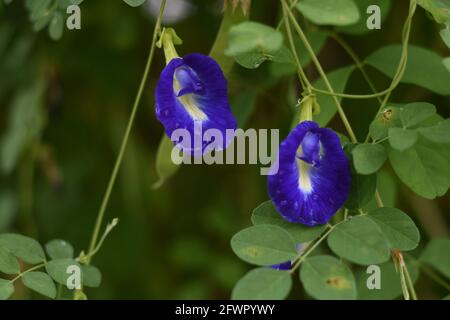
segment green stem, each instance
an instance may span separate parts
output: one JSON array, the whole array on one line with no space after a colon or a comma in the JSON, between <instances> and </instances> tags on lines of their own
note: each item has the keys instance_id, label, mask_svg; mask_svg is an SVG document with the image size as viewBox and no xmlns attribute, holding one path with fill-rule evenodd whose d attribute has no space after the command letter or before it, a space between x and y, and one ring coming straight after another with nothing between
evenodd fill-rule
<instances>
[{"instance_id":1,"label":"green stem","mask_svg":"<svg viewBox=\"0 0 450 320\"><path fill-rule=\"evenodd\" d=\"M304 71L295 47L295 43L294 42L290 25L289 20L287 16L288 14L286 9L285 6L282 6L283 11L284 25L285 23L286 32L290 45L292 54L293 54L297 69L297 73L303 89L304 90L309 94L311 93L311 88L312 86L307 77Z\"/></svg>"},{"instance_id":2,"label":"green stem","mask_svg":"<svg viewBox=\"0 0 450 320\"><path fill-rule=\"evenodd\" d=\"M312 60L323 80L325 84L329 91L335 93L326 75L311 46L302 29L296 20L294 16L287 5L285 0L282 0L282 3L286 10L293 25L305 46L310 55ZM333 95L333 100L337 108L338 112L345 127L352 142L357 142L356 137L350 124L337 97Z\"/></svg>"},{"instance_id":3,"label":"green stem","mask_svg":"<svg viewBox=\"0 0 450 320\"><path fill-rule=\"evenodd\" d=\"M404 271L405 269L402 267L404 266L399 266L400 278L402 291L404 299L405 300L410 300L410 297L408 289L406 282Z\"/></svg>"},{"instance_id":4,"label":"green stem","mask_svg":"<svg viewBox=\"0 0 450 320\"><path fill-rule=\"evenodd\" d=\"M290 273L294 273L295 271L300 265L307 257L307 256L315 250L320 243L322 243L331 232L337 224L333 226L327 225L327 230L318 238L314 241L312 245L305 250L301 255L297 257L297 261L292 268L291 267Z\"/></svg>"},{"instance_id":5,"label":"green stem","mask_svg":"<svg viewBox=\"0 0 450 320\"><path fill-rule=\"evenodd\" d=\"M411 29L412 21L417 5L415 0L411 0L410 3L409 12L404 24L402 34L402 50L401 55L397 69L390 86L385 90L373 94L361 95L340 93L336 93L330 90L321 90L313 87L313 91L324 94L343 98L360 99L367 99L378 98L382 96L390 94L396 88L400 82L403 76L404 72L406 68L408 48L409 38Z\"/></svg>"},{"instance_id":6,"label":"green stem","mask_svg":"<svg viewBox=\"0 0 450 320\"><path fill-rule=\"evenodd\" d=\"M25 271L20 273L14 278L9 281L9 283L13 283L20 278L25 274L32 271L36 270L45 266L46 264L47 263L43 263L38 265L37 265Z\"/></svg>"},{"instance_id":7,"label":"green stem","mask_svg":"<svg viewBox=\"0 0 450 320\"><path fill-rule=\"evenodd\" d=\"M137 111L150 69L153 58L155 48L155 44L157 40L158 33L160 30L161 21L165 5L167 0L163 0L161 4L159 14L154 28L152 41L146 65L134 103L127 126L121 145L119 153L117 158L105 193L97 217L89 248L89 253L93 251L96 247L99 234L106 208L110 198L111 192L115 183L117 176L124 154ZM90 254L86 262L89 264L92 257Z\"/></svg>"},{"instance_id":8,"label":"green stem","mask_svg":"<svg viewBox=\"0 0 450 320\"><path fill-rule=\"evenodd\" d=\"M360 71L370 88L375 95L377 92L376 88L365 69L363 64L356 53L346 41L338 34L334 32L329 34L347 53L352 59L357 67ZM377 98L381 104L383 102L382 101L381 97L377 97Z\"/></svg>"},{"instance_id":9,"label":"green stem","mask_svg":"<svg viewBox=\"0 0 450 320\"><path fill-rule=\"evenodd\" d=\"M417 295L415 291L413 282L412 281L407 267L406 264L403 267L407 285L411 294L412 299L414 300L418 300Z\"/></svg>"},{"instance_id":10,"label":"green stem","mask_svg":"<svg viewBox=\"0 0 450 320\"><path fill-rule=\"evenodd\" d=\"M283 23L284 21L285 23L286 18L284 14L283 15L281 19L278 24L276 29L279 30L281 27ZM289 11L293 9L296 4L297 4L298 0L293 0L289 6ZM283 10L284 12L284 8L283 6Z\"/></svg>"}]
</instances>

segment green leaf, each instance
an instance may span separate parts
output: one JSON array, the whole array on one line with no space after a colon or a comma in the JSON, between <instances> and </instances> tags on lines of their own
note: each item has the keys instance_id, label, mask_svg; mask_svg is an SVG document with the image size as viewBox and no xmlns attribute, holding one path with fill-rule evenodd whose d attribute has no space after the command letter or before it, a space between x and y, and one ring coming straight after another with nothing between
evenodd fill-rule
<instances>
[{"instance_id":1,"label":"green leaf","mask_svg":"<svg viewBox=\"0 0 450 320\"><path fill-rule=\"evenodd\" d=\"M447 28L440 31L440 35L442 39L448 48L450 49L450 29L448 28Z\"/></svg>"},{"instance_id":2,"label":"green leaf","mask_svg":"<svg viewBox=\"0 0 450 320\"><path fill-rule=\"evenodd\" d=\"M17 92L10 107L10 111L8 125L8 129L2 140L1 147L1 168L4 173L9 174L15 167L24 151L34 139L36 139L41 133L45 123L45 116L42 107L42 102L45 86L43 81L37 79L32 86L21 89Z\"/></svg>"},{"instance_id":3,"label":"green leaf","mask_svg":"<svg viewBox=\"0 0 450 320\"><path fill-rule=\"evenodd\" d=\"M123 0L125 3L133 7L137 7L143 4L147 0Z\"/></svg>"},{"instance_id":4,"label":"green leaf","mask_svg":"<svg viewBox=\"0 0 450 320\"><path fill-rule=\"evenodd\" d=\"M35 291L43 295L53 299L56 297L56 288L54 283L50 276L43 272L28 272L23 274L22 279L24 285L30 289Z\"/></svg>"},{"instance_id":5,"label":"green leaf","mask_svg":"<svg viewBox=\"0 0 450 320\"><path fill-rule=\"evenodd\" d=\"M450 73L450 57L443 59L442 64L443 62L443 64Z\"/></svg>"},{"instance_id":6,"label":"green leaf","mask_svg":"<svg viewBox=\"0 0 450 320\"><path fill-rule=\"evenodd\" d=\"M231 246L236 255L244 261L257 265L268 266L292 260L297 256L297 254L294 241L288 232L277 226L271 225L256 225L243 230L234 235L231 240Z\"/></svg>"},{"instance_id":7,"label":"green leaf","mask_svg":"<svg viewBox=\"0 0 450 320\"><path fill-rule=\"evenodd\" d=\"M418 134L415 130L400 128L390 128L388 131L389 142L392 148L397 149L395 150L403 151L409 148L415 144L418 138Z\"/></svg>"},{"instance_id":8,"label":"green leaf","mask_svg":"<svg viewBox=\"0 0 450 320\"><path fill-rule=\"evenodd\" d=\"M399 209L384 207L373 210L367 216L375 222L383 233L387 240L391 249L396 249L402 251L409 251L414 249L418 246L420 239L420 234L418 229L412 219L406 214Z\"/></svg>"},{"instance_id":9,"label":"green leaf","mask_svg":"<svg viewBox=\"0 0 450 320\"><path fill-rule=\"evenodd\" d=\"M308 258L302 263L300 274L300 279L304 286L306 292L314 298L322 300L355 300L357 295L355 281L351 270L343 263L334 257L332 256L322 255Z\"/></svg>"},{"instance_id":10,"label":"green leaf","mask_svg":"<svg viewBox=\"0 0 450 320\"><path fill-rule=\"evenodd\" d=\"M50 8L52 0L43 0L39 1L30 1L28 7L30 11L30 17L31 21L35 21L43 17L43 16L50 15L54 12L50 10Z\"/></svg>"},{"instance_id":11,"label":"green leaf","mask_svg":"<svg viewBox=\"0 0 450 320\"><path fill-rule=\"evenodd\" d=\"M374 173L379 170L384 163L387 157L386 151L382 145L376 144L367 144L358 144L352 151L354 167L355 167L357 173L367 175Z\"/></svg>"},{"instance_id":12,"label":"green leaf","mask_svg":"<svg viewBox=\"0 0 450 320\"><path fill-rule=\"evenodd\" d=\"M328 95L317 93L317 101L320 106L320 113L313 116L314 121L315 121L321 126L326 126L329 122L333 118L337 111L336 105L332 97ZM333 89L337 92L344 92L347 82L355 67L353 66L346 66L330 72L327 76ZM323 90L329 90L322 79L319 79L314 83L314 87Z\"/></svg>"},{"instance_id":13,"label":"green leaf","mask_svg":"<svg viewBox=\"0 0 450 320\"><path fill-rule=\"evenodd\" d=\"M318 25L331 25L342 26L354 24L358 22L360 18L360 14L358 8L353 0L303 0L296 5L297 9L308 19Z\"/></svg>"},{"instance_id":14,"label":"green leaf","mask_svg":"<svg viewBox=\"0 0 450 320\"><path fill-rule=\"evenodd\" d=\"M287 231L293 238L295 243L302 243L307 242L313 240L319 236L322 232L324 230L325 226L308 227L301 224L291 223L287 221L279 214L271 201L270 200L263 203L254 210L252 214L251 220L254 225L267 224L275 225L280 227Z\"/></svg>"},{"instance_id":15,"label":"green leaf","mask_svg":"<svg viewBox=\"0 0 450 320\"><path fill-rule=\"evenodd\" d=\"M418 130L419 133L427 139L436 143L450 143L450 119L446 119L442 121L441 121L436 125L430 127L420 128Z\"/></svg>"},{"instance_id":16,"label":"green leaf","mask_svg":"<svg viewBox=\"0 0 450 320\"><path fill-rule=\"evenodd\" d=\"M392 149L389 153L389 159L393 168L400 180L404 183L416 193L428 199L433 199L446 193L450 185L450 175L449 156L445 151L447 150L441 145L437 145L420 137L414 146L404 151L400 151Z\"/></svg>"},{"instance_id":17,"label":"green leaf","mask_svg":"<svg viewBox=\"0 0 450 320\"><path fill-rule=\"evenodd\" d=\"M58 40L62 37L63 33L64 23L64 17L62 13L60 12L55 12L50 22L48 29L49 35L52 40Z\"/></svg>"},{"instance_id":18,"label":"green leaf","mask_svg":"<svg viewBox=\"0 0 450 320\"><path fill-rule=\"evenodd\" d=\"M270 63L270 73L276 77L295 74L297 70L296 64L289 47L283 46L281 50L275 55ZM328 37L328 33L318 30L306 31L305 34L312 48L316 55L320 53L324 46ZM311 61L311 57L309 54L300 38L294 35L294 44L301 63L303 67L308 66Z\"/></svg>"},{"instance_id":19,"label":"green leaf","mask_svg":"<svg viewBox=\"0 0 450 320\"><path fill-rule=\"evenodd\" d=\"M375 174L369 175L360 175L352 170L352 177L349 195L345 204L343 205L347 208L352 209L358 209L363 207L373 199L375 193L377 182L377 178Z\"/></svg>"},{"instance_id":20,"label":"green leaf","mask_svg":"<svg viewBox=\"0 0 450 320\"><path fill-rule=\"evenodd\" d=\"M374 119L369 128L369 133L373 140L382 140L388 136L388 129L392 127L396 127L401 126L400 114L401 112L400 108L393 106L389 106L376 115L375 119Z\"/></svg>"},{"instance_id":21,"label":"green leaf","mask_svg":"<svg viewBox=\"0 0 450 320\"><path fill-rule=\"evenodd\" d=\"M292 286L292 280L290 272L277 270L270 268L258 268L250 271L242 278L237 283L232 292L231 296L232 300L281 300L287 298Z\"/></svg>"},{"instance_id":22,"label":"green leaf","mask_svg":"<svg viewBox=\"0 0 450 320\"><path fill-rule=\"evenodd\" d=\"M255 69L259 67L262 63L268 60L272 60L274 59L274 55L256 52L252 52L250 53L246 53L240 54L235 56L235 61L240 65L246 68L251 69Z\"/></svg>"},{"instance_id":23,"label":"green leaf","mask_svg":"<svg viewBox=\"0 0 450 320\"><path fill-rule=\"evenodd\" d=\"M257 68L263 61L272 59L282 47L283 37L281 33L273 28L260 23L247 21L231 27L229 33L229 45L225 52L225 54L235 57L237 62L248 68Z\"/></svg>"},{"instance_id":24,"label":"green leaf","mask_svg":"<svg viewBox=\"0 0 450 320\"><path fill-rule=\"evenodd\" d=\"M82 281L85 286L90 287L99 287L101 283L102 277L100 270L96 267L91 265L82 265Z\"/></svg>"},{"instance_id":25,"label":"green leaf","mask_svg":"<svg viewBox=\"0 0 450 320\"><path fill-rule=\"evenodd\" d=\"M450 20L450 1L448 0L417 0L417 3L430 13L433 17L436 22L440 23L444 23Z\"/></svg>"},{"instance_id":26,"label":"green leaf","mask_svg":"<svg viewBox=\"0 0 450 320\"><path fill-rule=\"evenodd\" d=\"M400 274L397 272L393 263L391 261L378 265L380 268L380 289L368 289L367 282L371 282L369 278L372 274L366 272L366 269L360 271L355 274L357 285L358 299L365 300L390 300L396 298L402 294L400 279ZM414 264L410 263L406 260L406 264L413 283L415 283L419 275L419 270Z\"/></svg>"},{"instance_id":27,"label":"green leaf","mask_svg":"<svg viewBox=\"0 0 450 320\"><path fill-rule=\"evenodd\" d=\"M14 292L14 287L12 283L8 280L2 279L0 279L0 300L7 300Z\"/></svg>"},{"instance_id":28,"label":"green leaf","mask_svg":"<svg viewBox=\"0 0 450 320\"><path fill-rule=\"evenodd\" d=\"M395 207L398 193L397 183L397 179L391 173L391 171L386 170L382 170L377 173L376 183L378 191L385 206L390 207ZM362 208L364 212L367 212L378 208L377 202L374 196L371 201Z\"/></svg>"},{"instance_id":29,"label":"green leaf","mask_svg":"<svg viewBox=\"0 0 450 320\"><path fill-rule=\"evenodd\" d=\"M0 246L0 272L7 274L17 274L20 272L20 268L19 264L17 260L7 249Z\"/></svg>"},{"instance_id":30,"label":"green leaf","mask_svg":"<svg viewBox=\"0 0 450 320\"><path fill-rule=\"evenodd\" d=\"M177 172L180 167L180 165L175 164L172 160L172 151L174 147L173 143L168 136L164 134L161 140L157 151L156 160L156 171L158 175L159 179L153 186L154 189L161 187L164 183L166 181Z\"/></svg>"},{"instance_id":31,"label":"green leaf","mask_svg":"<svg viewBox=\"0 0 450 320\"><path fill-rule=\"evenodd\" d=\"M45 245L45 248L47 253L50 257L52 259L58 259L73 258L74 250L70 243L60 239L56 239L49 242Z\"/></svg>"},{"instance_id":32,"label":"green leaf","mask_svg":"<svg viewBox=\"0 0 450 320\"><path fill-rule=\"evenodd\" d=\"M351 167L351 182L349 194L346 203L343 205L347 208L352 209L359 209L363 207L373 199L377 185L377 178L376 174L366 175L362 175L357 173L353 164ZM347 144L344 149L351 163L354 163L353 158L353 154L352 152L356 145Z\"/></svg>"},{"instance_id":33,"label":"green leaf","mask_svg":"<svg viewBox=\"0 0 450 320\"><path fill-rule=\"evenodd\" d=\"M403 127L408 128L412 127L420 123L434 115L436 112L435 106L429 103L423 102L418 102L416 103L412 103L408 104L401 108L400 116L401 122Z\"/></svg>"},{"instance_id":34,"label":"green leaf","mask_svg":"<svg viewBox=\"0 0 450 320\"><path fill-rule=\"evenodd\" d=\"M376 5L380 7L381 19L381 25L387 17L390 11L391 7L391 0L357 0L355 2L358 7L360 13L361 19L355 24L349 26L339 27L337 30L340 32L349 34L354 35L361 35L369 32L374 30L367 29L367 18L369 17L367 11L368 7L372 5Z\"/></svg>"},{"instance_id":35,"label":"green leaf","mask_svg":"<svg viewBox=\"0 0 450 320\"><path fill-rule=\"evenodd\" d=\"M430 50L409 44L408 49L408 60L405 72L402 78L402 82L421 86L441 95L450 95L450 73L442 67L442 57ZM400 57L401 49L401 45L389 45L378 50L370 55L366 60L367 63L385 74L391 78L395 75Z\"/></svg>"},{"instance_id":36,"label":"green leaf","mask_svg":"<svg viewBox=\"0 0 450 320\"><path fill-rule=\"evenodd\" d=\"M48 273L52 278L54 280L58 283L63 285L67 285L67 280L70 275L71 277L71 273L68 273L68 268L72 266L77 266L81 268L77 261L73 259L55 259L57 260L52 260L47 263L46 268L46 269Z\"/></svg>"},{"instance_id":37,"label":"green leaf","mask_svg":"<svg viewBox=\"0 0 450 320\"><path fill-rule=\"evenodd\" d=\"M32 264L40 263L45 261L45 254L40 244L35 240L31 238L18 234L0 234L0 247L4 247L17 257L25 262Z\"/></svg>"},{"instance_id":38,"label":"green leaf","mask_svg":"<svg viewBox=\"0 0 450 320\"><path fill-rule=\"evenodd\" d=\"M234 56L241 54L253 52L268 53L274 54L282 47L283 37L280 32L269 26L256 22L246 21L234 26L230 28L229 37L229 46L226 51L226 54Z\"/></svg>"},{"instance_id":39,"label":"green leaf","mask_svg":"<svg viewBox=\"0 0 450 320\"><path fill-rule=\"evenodd\" d=\"M327 242L332 251L339 256L352 262L363 265L376 264L386 262L390 256L390 252L388 242L376 223L367 216L354 216L348 221L341 223L335 227L328 237Z\"/></svg>"},{"instance_id":40,"label":"green leaf","mask_svg":"<svg viewBox=\"0 0 450 320\"><path fill-rule=\"evenodd\" d=\"M215 60L220 65L223 72L226 77L229 74L235 61L234 58L226 55L225 51L229 44L228 33L229 35L229 29L234 25L242 22L248 20L249 14L245 15L242 10L233 10L232 6L228 6L225 10L219 30L217 33L216 38L210 52L209 56Z\"/></svg>"},{"instance_id":41,"label":"green leaf","mask_svg":"<svg viewBox=\"0 0 450 320\"><path fill-rule=\"evenodd\" d=\"M450 238L437 238L431 240L427 245L420 258L421 262L428 264L437 270L445 276L450 279Z\"/></svg>"}]
</instances>

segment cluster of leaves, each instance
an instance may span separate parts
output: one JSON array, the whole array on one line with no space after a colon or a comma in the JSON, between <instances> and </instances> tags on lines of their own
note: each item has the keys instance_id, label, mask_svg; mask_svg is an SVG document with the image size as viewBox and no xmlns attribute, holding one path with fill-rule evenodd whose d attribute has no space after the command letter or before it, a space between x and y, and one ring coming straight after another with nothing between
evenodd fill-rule
<instances>
[{"instance_id":1,"label":"cluster of leaves","mask_svg":"<svg viewBox=\"0 0 450 320\"><path fill-rule=\"evenodd\" d=\"M15 291L15 284L17 280L21 279L23 285L36 292L46 297L53 299L57 298L58 292L60 289L60 295L63 287L67 286L68 279L73 273L73 267L79 267L82 286L91 287L96 287L100 286L101 280L101 274L98 268L94 266L81 263L79 259L74 259L74 250L71 244L63 240L52 240L45 245L45 251L37 241L31 238L18 234L0 234L0 272L14 277L11 279L0 279L0 300L8 299ZM84 294L80 291L76 293L78 298L85 298ZM59 290L54 283L59 285Z\"/></svg>"},{"instance_id":2,"label":"cluster of leaves","mask_svg":"<svg viewBox=\"0 0 450 320\"><path fill-rule=\"evenodd\" d=\"M269 200L256 208L252 215L253 226L238 232L231 240L232 249L238 257L247 262L261 267L249 271L236 285L232 294L232 299L284 299L290 293L293 281L292 276L297 266L296 262L301 261L299 274L299 278L307 294L316 299L394 299L403 293L395 264L389 261L392 250L410 251L417 247L420 239L419 231L408 215L398 209L385 207L372 210L366 214L352 216L339 222L332 227L325 226L311 227L290 223L282 219ZM445 276L449 278L450 239L435 239L430 242L422 253L418 261L411 257L406 262L412 282L416 281L419 274L418 265L422 262L433 267ZM366 266L378 264L381 272L381 290L369 290L366 284L369 276L366 272ZM311 246L326 230L330 230L327 240L328 247L339 259L329 254L327 248L321 247L321 252L306 254ZM290 271L279 271L269 266L292 260L296 267Z\"/></svg>"},{"instance_id":3,"label":"cluster of leaves","mask_svg":"<svg viewBox=\"0 0 450 320\"><path fill-rule=\"evenodd\" d=\"M32 24L34 32L37 32L47 28L50 38L54 40L58 40L62 37L65 23L65 16L67 7L71 5L79 5L84 0L25 0L25 6L29 13L29 18ZM3 0L7 4L11 3L14 0Z\"/></svg>"},{"instance_id":4,"label":"cluster of leaves","mask_svg":"<svg viewBox=\"0 0 450 320\"><path fill-rule=\"evenodd\" d=\"M25 6L29 13L29 17L34 31L38 32L47 28L49 37L54 40L58 40L61 39L64 30L66 13L67 8L71 5L79 5L85 0L25 0ZM133 7L137 7L145 3L147 0L122 0L127 4ZM3 0L6 5L10 3L14 0Z\"/></svg>"},{"instance_id":5,"label":"cluster of leaves","mask_svg":"<svg viewBox=\"0 0 450 320\"><path fill-rule=\"evenodd\" d=\"M417 260L410 255L405 265L394 253L410 251L418 246L420 238L419 230L409 216L397 208L385 207L376 208L373 203L377 195L377 179L387 159L401 181L413 191L426 198L431 199L444 195L450 187L450 119L443 119L431 103L418 102L401 105L389 103L378 112L369 129L369 134L365 143L350 143L346 137L342 137L342 144L352 165L352 184L349 197L341 213L333 219L334 224L312 228L285 222L269 201L254 210L252 217L253 226L239 232L231 239L231 247L238 257L247 262L261 267L248 272L236 285L232 294L232 299L282 299L287 297L292 287L292 274L300 267L299 277L307 294L316 299L392 299L407 291L419 275L418 266L423 263L430 265L447 277L449 272L448 253L450 249L450 239L432 239ZM282 75L294 74L296 69L294 56L279 29L256 22L244 22L232 27L229 34L230 43L226 52L245 68L255 69L267 60ZM368 31L362 18L368 5L377 4L382 8L382 16L386 17L391 1L305 0L292 3L306 19L318 26L333 26L336 33L361 34ZM450 72L444 68L442 57L428 49L408 45L407 64L400 82L421 86L437 94L450 96ZM367 57L363 62L393 79L399 74L397 66L402 53L402 45L390 45L379 49ZM438 23L447 23L441 35L448 45L448 29L450 2L428 0L417 2L428 11ZM318 92L316 97L321 111L314 119L322 126L327 125L337 112L332 96ZM361 66L353 65L330 71L327 75L336 92L343 92L350 75ZM382 274L382 290L368 290L366 285L367 277L364 266L378 264ZM329 33L320 29L309 32L310 45L316 53L320 52ZM306 67L310 61L299 38L293 38L301 64ZM282 271L269 267L291 260L293 267L290 271ZM327 90L322 79L313 84L314 88ZM321 243L326 239L327 248ZM392 254L393 262L389 261Z\"/></svg>"}]
</instances>

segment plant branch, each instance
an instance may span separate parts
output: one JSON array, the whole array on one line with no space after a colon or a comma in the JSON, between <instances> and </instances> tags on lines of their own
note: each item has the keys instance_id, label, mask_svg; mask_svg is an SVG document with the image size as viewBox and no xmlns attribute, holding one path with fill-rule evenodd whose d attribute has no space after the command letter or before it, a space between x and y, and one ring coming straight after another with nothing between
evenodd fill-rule
<instances>
[{"instance_id":1,"label":"plant branch","mask_svg":"<svg viewBox=\"0 0 450 320\"><path fill-rule=\"evenodd\" d=\"M141 98L143 93L150 69L154 54L158 34L160 30L161 21L166 3L166 0L163 0L161 4L159 14L154 28L152 41L146 65L136 97L132 109L125 133L121 145L120 150L113 169L109 182L98 213L88 252L87 264L89 264L92 257L91 253L94 251L97 246L97 242L104 215L110 198L111 192L115 183L120 166L122 162L125 151L130 134Z\"/></svg>"}]
</instances>

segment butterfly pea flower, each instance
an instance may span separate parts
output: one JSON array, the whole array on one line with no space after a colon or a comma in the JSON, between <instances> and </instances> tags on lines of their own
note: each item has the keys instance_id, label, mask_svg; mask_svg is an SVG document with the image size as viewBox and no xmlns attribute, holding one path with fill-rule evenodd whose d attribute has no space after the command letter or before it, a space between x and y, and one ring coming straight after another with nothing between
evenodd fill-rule
<instances>
[{"instance_id":1,"label":"butterfly pea flower","mask_svg":"<svg viewBox=\"0 0 450 320\"><path fill-rule=\"evenodd\" d=\"M331 129L321 128L314 121L303 121L295 127L280 145L277 163L278 170L268 177L268 190L270 197L276 208L287 221L312 226L327 223L345 202L348 196L351 180L349 164L341 146L339 138Z\"/></svg>"},{"instance_id":2,"label":"butterfly pea flower","mask_svg":"<svg viewBox=\"0 0 450 320\"><path fill-rule=\"evenodd\" d=\"M198 53L194 53L179 57L173 45L182 43L172 29L164 29L159 45L164 47L167 65L161 73L155 92L155 107L157 119L163 124L166 133L182 151L194 155L202 155L208 150L224 150L234 137L229 134L237 128L237 122L230 108L227 91L227 81L218 63L210 57ZM178 135L176 129L182 129L189 133L188 138L183 135ZM216 131L212 136L216 138L207 139L207 132L212 130ZM218 135L221 139L217 139Z\"/></svg>"}]
</instances>

